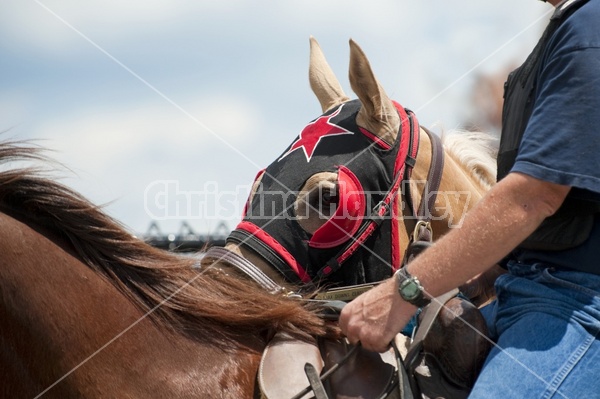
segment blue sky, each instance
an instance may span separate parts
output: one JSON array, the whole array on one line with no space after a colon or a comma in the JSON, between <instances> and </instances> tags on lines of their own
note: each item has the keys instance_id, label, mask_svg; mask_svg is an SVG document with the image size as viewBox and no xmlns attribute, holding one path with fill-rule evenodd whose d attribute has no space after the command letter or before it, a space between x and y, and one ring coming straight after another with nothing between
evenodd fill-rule
<instances>
[{"instance_id":1,"label":"blue sky","mask_svg":"<svg viewBox=\"0 0 600 399\"><path fill-rule=\"evenodd\" d=\"M522 61L537 40L547 20L551 6L535 0L314 1L217 0L196 2L179 0L131 1L1 0L0 11L0 127L6 137L43 139L40 143L54 151L50 155L71 169L61 171L63 181L99 205L135 233L143 233L155 218L164 232L176 232L184 219L199 232L213 231L221 219L233 228L255 173L277 157L309 121L321 112L307 82L309 35L315 35L348 95L352 93L347 80L349 38L356 40L366 53L379 80L391 97L415 111L422 125L447 129L456 127L470 115L469 93L476 75L497 70L507 64Z\"/></svg>"}]
</instances>

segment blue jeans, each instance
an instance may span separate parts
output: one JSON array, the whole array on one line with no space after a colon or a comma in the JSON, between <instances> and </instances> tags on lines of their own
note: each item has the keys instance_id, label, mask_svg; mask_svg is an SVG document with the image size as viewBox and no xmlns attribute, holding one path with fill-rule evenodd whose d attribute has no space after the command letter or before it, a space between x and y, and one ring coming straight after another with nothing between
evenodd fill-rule
<instances>
[{"instance_id":1,"label":"blue jeans","mask_svg":"<svg viewBox=\"0 0 600 399\"><path fill-rule=\"evenodd\" d=\"M577 399L600 398L600 276L583 272L555 270L541 264L529 265L515 263L508 264L509 273L498 278L496 283L497 299L483 310L493 339L496 343L486 361L481 373L469 398L566 398Z\"/></svg>"}]
</instances>

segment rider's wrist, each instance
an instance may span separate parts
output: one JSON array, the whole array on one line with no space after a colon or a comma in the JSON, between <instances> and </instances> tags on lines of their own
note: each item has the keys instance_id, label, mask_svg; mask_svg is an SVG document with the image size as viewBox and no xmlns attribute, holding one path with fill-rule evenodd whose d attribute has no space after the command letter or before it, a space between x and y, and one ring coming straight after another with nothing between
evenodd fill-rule
<instances>
[{"instance_id":1,"label":"rider's wrist","mask_svg":"<svg viewBox=\"0 0 600 399\"><path fill-rule=\"evenodd\" d=\"M425 291L418 278L409 273L406 267L403 267L396 272L394 276L398 293L403 300L419 308L427 306L431 301L428 295L426 295Z\"/></svg>"}]
</instances>

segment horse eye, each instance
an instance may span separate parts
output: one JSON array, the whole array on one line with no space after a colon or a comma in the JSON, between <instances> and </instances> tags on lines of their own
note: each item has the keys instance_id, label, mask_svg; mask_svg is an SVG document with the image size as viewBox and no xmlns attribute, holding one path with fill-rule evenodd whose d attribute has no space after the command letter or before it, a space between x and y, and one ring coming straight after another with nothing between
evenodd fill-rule
<instances>
[{"instance_id":1,"label":"horse eye","mask_svg":"<svg viewBox=\"0 0 600 399\"><path fill-rule=\"evenodd\" d=\"M336 191L325 191L322 195L321 200L322 204L327 206L338 203L338 195Z\"/></svg>"}]
</instances>

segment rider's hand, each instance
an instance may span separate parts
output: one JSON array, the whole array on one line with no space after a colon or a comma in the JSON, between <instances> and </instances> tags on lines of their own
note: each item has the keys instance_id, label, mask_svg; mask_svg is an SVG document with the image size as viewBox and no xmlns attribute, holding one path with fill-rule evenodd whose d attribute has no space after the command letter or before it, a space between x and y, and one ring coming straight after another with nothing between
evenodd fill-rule
<instances>
[{"instance_id":1,"label":"rider's hand","mask_svg":"<svg viewBox=\"0 0 600 399\"><path fill-rule=\"evenodd\" d=\"M339 324L343 332L351 343L356 344L359 340L364 349L380 352L384 352L389 349L390 343L408 322L417 309L412 305L402 300L398 292L396 278L391 278L361 295L345 306L340 315Z\"/></svg>"}]
</instances>

